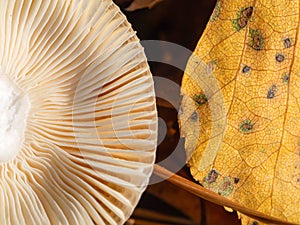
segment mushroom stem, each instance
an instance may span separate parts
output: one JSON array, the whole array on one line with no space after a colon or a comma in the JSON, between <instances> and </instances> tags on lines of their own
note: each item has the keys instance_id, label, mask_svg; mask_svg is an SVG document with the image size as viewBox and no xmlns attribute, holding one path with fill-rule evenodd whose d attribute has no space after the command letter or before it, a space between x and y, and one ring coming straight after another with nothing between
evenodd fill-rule
<instances>
[{"instance_id":1,"label":"mushroom stem","mask_svg":"<svg viewBox=\"0 0 300 225\"><path fill-rule=\"evenodd\" d=\"M22 95L22 92L13 81L9 79L6 75L1 75L0 78L0 162L6 162L12 160L18 153L22 146L25 136L26 120L30 105L28 97Z\"/></svg>"}]
</instances>

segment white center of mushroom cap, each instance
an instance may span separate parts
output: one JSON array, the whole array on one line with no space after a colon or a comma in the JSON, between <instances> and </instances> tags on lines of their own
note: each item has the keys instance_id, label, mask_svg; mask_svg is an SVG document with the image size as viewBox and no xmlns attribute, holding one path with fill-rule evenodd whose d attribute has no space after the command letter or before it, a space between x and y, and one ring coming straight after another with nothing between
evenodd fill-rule
<instances>
[{"instance_id":1,"label":"white center of mushroom cap","mask_svg":"<svg viewBox=\"0 0 300 225\"><path fill-rule=\"evenodd\" d=\"M6 162L12 160L18 153L22 146L25 136L26 123L26 119L29 109L29 101L28 97L24 96L21 91L8 77L4 75L0 75L0 162Z\"/></svg>"}]
</instances>

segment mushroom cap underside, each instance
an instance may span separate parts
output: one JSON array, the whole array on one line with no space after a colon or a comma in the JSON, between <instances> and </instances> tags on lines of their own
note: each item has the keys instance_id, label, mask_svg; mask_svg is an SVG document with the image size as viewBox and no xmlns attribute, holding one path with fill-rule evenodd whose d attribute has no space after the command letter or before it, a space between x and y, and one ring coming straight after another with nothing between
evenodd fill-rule
<instances>
[{"instance_id":1,"label":"mushroom cap underside","mask_svg":"<svg viewBox=\"0 0 300 225\"><path fill-rule=\"evenodd\" d=\"M22 146L15 157L0 164L0 172L2 177L0 181L0 224L54 225L59 224L81 225L98 224L123 224L132 212L149 181L155 157L157 125L157 117L152 77L142 48L137 37L124 16L111 0L94 0L90 1L78 0L69 1L61 0L18 0L14 1L0 0L0 63L1 74L13 82L22 92L17 100L26 98L29 102L28 112L22 114L26 125ZM1 148L2 153L10 152L9 148ZM17 131L17 127L10 127Z\"/></svg>"}]
</instances>

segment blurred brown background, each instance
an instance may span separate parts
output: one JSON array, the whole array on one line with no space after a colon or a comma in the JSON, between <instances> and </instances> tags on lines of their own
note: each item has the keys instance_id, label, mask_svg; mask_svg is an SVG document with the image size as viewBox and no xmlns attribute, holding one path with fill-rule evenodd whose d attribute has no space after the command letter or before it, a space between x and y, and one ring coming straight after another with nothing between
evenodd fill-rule
<instances>
[{"instance_id":1,"label":"blurred brown background","mask_svg":"<svg viewBox=\"0 0 300 225\"><path fill-rule=\"evenodd\" d=\"M133 0L114 0L121 8L136 31L138 37L142 40L161 40L171 42L187 48L193 51L204 29L217 0L164 0L150 9L143 9L132 12L128 12L124 10ZM127 224L142 225L165 225L169 224L176 225L236 225L240 224L236 214L227 212L221 207L192 195L185 191L180 189L166 181L150 185L143 195L139 204L131 218ZM173 170L178 166L185 164L184 140L179 141L180 139L177 120L177 116L180 99L180 95L179 88L171 89L159 88L156 92L164 92L170 95L170 98L175 99L176 105L172 106L162 99L157 99L159 118L159 137L163 137L163 141L159 144L157 152L157 162L160 162L171 154L177 146L179 151L168 162L165 166L168 170ZM162 63L150 62L150 67L154 76L167 78L174 82L180 86L183 73L184 72L176 68ZM189 58L185 55L173 55L165 49L161 49L161 53L163 57L167 57L171 60L175 58L180 61L186 63ZM187 167L184 167L179 171L174 170L180 175L193 181L191 176ZM155 179L154 174L152 179Z\"/></svg>"}]
</instances>

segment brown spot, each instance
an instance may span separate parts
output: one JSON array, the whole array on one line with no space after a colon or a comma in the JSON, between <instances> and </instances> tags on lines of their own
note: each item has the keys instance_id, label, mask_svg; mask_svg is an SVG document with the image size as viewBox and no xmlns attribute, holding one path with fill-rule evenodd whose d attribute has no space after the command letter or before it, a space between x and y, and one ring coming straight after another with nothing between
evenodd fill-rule
<instances>
[{"instance_id":1,"label":"brown spot","mask_svg":"<svg viewBox=\"0 0 300 225\"><path fill-rule=\"evenodd\" d=\"M275 56L276 61L280 63L284 61L285 57L283 54L280 53Z\"/></svg>"},{"instance_id":2,"label":"brown spot","mask_svg":"<svg viewBox=\"0 0 300 225\"><path fill-rule=\"evenodd\" d=\"M243 10L242 10L241 14L242 16L248 18L249 20L252 15L253 11L253 7L251 6L249 7L248 7Z\"/></svg>"},{"instance_id":3,"label":"brown spot","mask_svg":"<svg viewBox=\"0 0 300 225\"><path fill-rule=\"evenodd\" d=\"M221 190L226 190L231 184L231 182L229 181L227 181L223 183L221 187L223 189Z\"/></svg>"},{"instance_id":4,"label":"brown spot","mask_svg":"<svg viewBox=\"0 0 300 225\"><path fill-rule=\"evenodd\" d=\"M253 11L253 7L251 6L246 8L245 8L241 10L238 14L238 15L237 19L233 20L233 25L236 29L237 31L245 27L248 23L248 22L252 15Z\"/></svg>"},{"instance_id":5,"label":"brown spot","mask_svg":"<svg viewBox=\"0 0 300 225\"><path fill-rule=\"evenodd\" d=\"M234 187L233 189L233 186L231 182L231 179L229 177L225 177L220 183L218 189L218 194L220 194L222 196L226 197L230 195L233 191Z\"/></svg>"},{"instance_id":6,"label":"brown spot","mask_svg":"<svg viewBox=\"0 0 300 225\"><path fill-rule=\"evenodd\" d=\"M287 84L289 82L290 76L289 74L285 74L282 79L283 81L283 83Z\"/></svg>"},{"instance_id":7,"label":"brown spot","mask_svg":"<svg viewBox=\"0 0 300 225\"><path fill-rule=\"evenodd\" d=\"M253 130L253 126L254 126L252 122L250 121L252 120L247 119L245 120L244 120L240 126L240 131L242 131L244 133L249 133Z\"/></svg>"},{"instance_id":8,"label":"brown spot","mask_svg":"<svg viewBox=\"0 0 300 225\"><path fill-rule=\"evenodd\" d=\"M199 106L200 106L206 103L207 103L208 100L206 95L204 94L197 94L199 95L195 95L193 98L193 99L198 107Z\"/></svg>"},{"instance_id":9,"label":"brown spot","mask_svg":"<svg viewBox=\"0 0 300 225\"><path fill-rule=\"evenodd\" d=\"M257 35L256 34L253 38L253 48L257 50L260 49L261 37Z\"/></svg>"},{"instance_id":10,"label":"brown spot","mask_svg":"<svg viewBox=\"0 0 300 225\"><path fill-rule=\"evenodd\" d=\"M270 99L274 98L276 94L277 90L277 86L276 85L272 85L269 89L267 94L267 98Z\"/></svg>"},{"instance_id":11,"label":"brown spot","mask_svg":"<svg viewBox=\"0 0 300 225\"><path fill-rule=\"evenodd\" d=\"M209 173L205 178L205 181L210 184L215 182L217 180L218 176L219 175L217 171L213 169L213 171L212 169Z\"/></svg>"},{"instance_id":12,"label":"brown spot","mask_svg":"<svg viewBox=\"0 0 300 225\"><path fill-rule=\"evenodd\" d=\"M243 67L242 71L243 73L247 73L252 69L250 67L246 65L246 66Z\"/></svg>"},{"instance_id":13,"label":"brown spot","mask_svg":"<svg viewBox=\"0 0 300 225\"><path fill-rule=\"evenodd\" d=\"M248 19L245 17L241 17L241 18L237 20L237 23L240 29L244 28L247 24L248 23Z\"/></svg>"},{"instance_id":14,"label":"brown spot","mask_svg":"<svg viewBox=\"0 0 300 225\"><path fill-rule=\"evenodd\" d=\"M284 40L283 38L283 43L285 48L290 48L292 46L292 42L290 38L285 38Z\"/></svg>"},{"instance_id":15,"label":"brown spot","mask_svg":"<svg viewBox=\"0 0 300 225\"><path fill-rule=\"evenodd\" d=\"M240 179L238 178L234 178L234 182L235 184L239 183Z\"/></svg>"},{"instance_id":16,"label":"brown spot","mask_svg":"<svg viewBox=\"0 0 300 225\"><path fill-rule=\"evenodd\" d=\"M256 30L250 29L250 36L251 38L250 45L253 49L258 50L262 50L263 48L264 43L264 39L262 35L260 30Z\"/></svg>"},{"instance_id":17,"label":"brown spot","mask_svg":"<svg viewBox=\"0 0 300 225\"><path fill-rule=\"evenodd\" d=\"M210 61L207 65L207 71L208 73L212 73L215 69L217 66L217 61L215 60Z\"/></svg>"}]
</instances>

